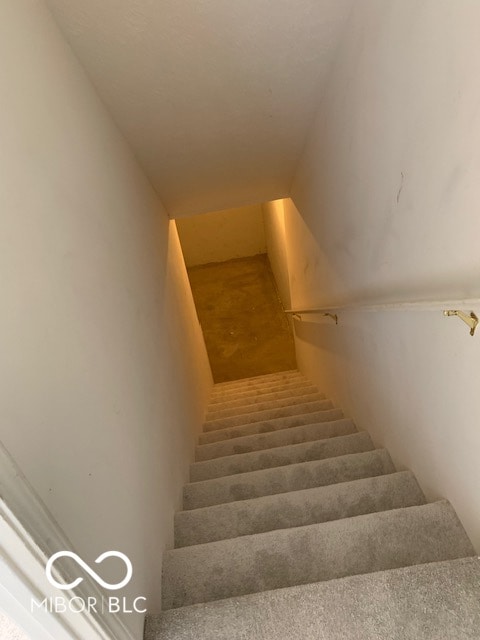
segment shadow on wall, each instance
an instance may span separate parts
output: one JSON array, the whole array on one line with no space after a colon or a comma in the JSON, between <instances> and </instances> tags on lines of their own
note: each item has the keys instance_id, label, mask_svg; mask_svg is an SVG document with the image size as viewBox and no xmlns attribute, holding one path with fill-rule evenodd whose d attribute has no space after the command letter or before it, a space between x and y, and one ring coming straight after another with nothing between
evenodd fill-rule
<instances>
[{"instance_id":1,"label":"shadow on wall","mask_svg":"<svg viewBox=\"0 0 480 640\"><path fill-rule=\"evenodd\" d=\"M187 267L226 261L236 258L258 255L266 252L266 243L261 205L248 206L186 217L177 219L176 222L184 256Z\"/></svg>"}]
</instances>

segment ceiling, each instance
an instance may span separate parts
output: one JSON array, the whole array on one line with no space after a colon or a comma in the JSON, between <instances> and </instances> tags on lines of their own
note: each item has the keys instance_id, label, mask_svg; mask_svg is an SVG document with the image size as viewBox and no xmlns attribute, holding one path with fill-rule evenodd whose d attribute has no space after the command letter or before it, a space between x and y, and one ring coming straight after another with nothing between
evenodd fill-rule
<instances>
[{"instance_id":1,"label":"ceiling","mask_svg":"<svg viewBox=\"0 0 480 640\"><path fill-rule=\"evenodd\" d=\"M288 195L296 163L303 147L342 28L352 4L349 0L46 0L59 24L117 123L131 145L171 216L175 217L255 203Z\"/></svg>"}]
</instances>

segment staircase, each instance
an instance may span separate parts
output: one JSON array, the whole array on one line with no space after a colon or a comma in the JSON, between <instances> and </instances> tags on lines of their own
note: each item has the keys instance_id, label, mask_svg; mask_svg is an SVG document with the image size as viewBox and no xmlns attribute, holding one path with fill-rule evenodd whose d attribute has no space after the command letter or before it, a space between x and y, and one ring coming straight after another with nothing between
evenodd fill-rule
<instances>
[{"instance_id":1,"label":"staircase","mask_svg":"<svg viewBox=\"0 0 480 640\"><path fill-rule=\"evenodd\" d=\"M480 638L480 565L471 544L451 505L443 499L429 504L411 471L397 472L386 449L375 449L368 432L359 432L353 423L296 370L215 385L189 482L184 488L184 510L175 515L175 548L165 553L163 581L163 614L147 618L145 640L259 640L322 639L329 640L456 640Z\"/></svg>"}]
</instances>

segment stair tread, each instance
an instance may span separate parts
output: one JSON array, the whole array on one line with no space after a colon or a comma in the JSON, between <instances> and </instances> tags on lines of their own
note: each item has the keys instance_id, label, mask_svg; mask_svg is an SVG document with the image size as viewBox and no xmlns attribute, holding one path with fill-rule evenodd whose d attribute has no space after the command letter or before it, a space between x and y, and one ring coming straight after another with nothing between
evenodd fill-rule
<instances>
[{"instance_id":1,"label":"stair tread","mask_svg":"<svg viewBox=\"0 0 480 640\"><path fill-rule=\"evenodd\" d=\"M231 408L248 406L258 404L256 403L268 402L284 398L295 398L302 394L307 395L319 393L318 388L310 383L299 388L279 390L268 393L242 398L218 401L209 403L207 408L207 412L216 411L223 408Z\"/></svg>"},{"instance_id":2,"label":"stair tread","mask_svg":"<svg viewBox=\"0 0 480 640\"><path fill-rule=\"evenodd\" d=\"M287 370L254 376L227 381L215 383L213 388L216 389L228 388L232 386L243 385L275 379L303 375L296 369Z\"/></svg>"},{"instance_id":3,"label":"stair tread","mask_svg":"<svg viewBox=\"0 0 480 640\"><path fill-rule=\"evenodd\" d=\"M203 444L234 438L241 437L247 435L265 433L289 427L294 427L316 422L323 422L335 420L343 418L343 412L339 409L323 409L316 411L288 416L280 417L269 420L250 423L207 432L202 434L199 439L200 443Z\"/></svg>"},{"instance_id":4,"label":"stair tread","mask_svg":"<svg viewBox=\"0 0 480 640\"><path fill-rule=\"evenodd\" d=\"M251 413L242 413L227 417L209 420L204 423L204 431L221 430L230 427L237 426L241 426L255 422L265 421L297 414L305 414L317 410L334 408L332 402L326 398L319 400L314 400L296 404L252 411Z\"/></svg>"},{"instance_id":5,"label":"stair tread","mask_svg":"<svg viewBox=\"0 0 480 640\"><path fill-rule=\"evenodd\" d=\"M348 482L296 491L179 512L175 514L175 547L181 547L257 533L323 522L384 510L416 505L425 503L425 497L411 471L403 471L386 475L360 479Z\"/></svg>"},{"instance_id":6,"label":"stair tread","mask_svg":"<svg viewBox=\"0 0 480 640\"><path fill-rule=\"evenodd\" d=\"M252 453L280 447L304 443L328 438L356 433L358 429L350 419L343 418L325 422L315 422L294 427L288 427L264 433L246 435L211 443L201 444L196 447L196 462L205 461L235 455L241 455L247 453Z\"/></svg>"},{"instance_id":7,"label":"stair tread","mask_svg":"<svg viewBox=\"0 0 480 640\"><path fill-rule=\"evenodd\" d=\"M311 386L310 381L300 379L273 383L265 383L261 385L251 386L240 390L236 389L213 391L210 398L210 402L221 401L232 399L251 397L255 397L260 395L272 393L276 391L291 390Z\"/></svg>"},{"instance_id":8,"label":"stair tread","mask_svg":"<svg viewBox=\"0 0 480 640\"><path fill-rule=\"evenodd\" d=\"M259 402L241 407L236 407L207 412L206 423L219 419L253 413L277 407L280 408L295 406L323 400L325 400L324 394L316 392L310 394L306 394L302 396L280 398L268 401Z\"/></svg>"},{"instance_id":9,"label":"stair tread","mask_svg":"<svg viewBox=\"0 0 480 640\"><path fill-rule=\"evenodd\" d=\"M474 555L474 550L453 509L447 501L380 512L295 528L278 530L165 551L162 597L164 610L173 608L261 591L332 579L346 576Z\"/></svg>"},{"instance_id":10,"label":"stair tread","mask_svg":"<svg viewBox=\"0 0 480 640\"><path fill-rule=\"evenodd\" d=\"M266 640L294 638L333 640L428 640L476 638L480 621L480 567L472 545L452 506L445 499L428 504L412 471L396 471L388 451L376 448L367 432L361 432L297 369L214 384L196 454L196 461L190 466L191 482L184 486L184 510L175 514L175 548L164 553L162 585L163 615L147 617L145 640L170 639L198 640L262 638Z\"/></svg>"},{"instance_id":11,"label":"stair tread","mask_svg":"<svg viewBox=\"0 0 480 640\"><path fill-rule=\"evenodd\" d=\"M386 449L373 449L356 453L352 453L324 459L285 465L238 474L188 483L184 487L184 509L189 509L242 500L314 487L321 486L394 472L395 468Z\"/></svg>"},{"instance_id":12,"label":"stair tread","mask_svg":"<svg viewBox=\"0 0 480 640\"><path fill-rule=\"evenodd\" d=\"M280 441L276 441L279 446L242 453L230 454L210 459L196 461L190 465L191 481L197 481L203 479L241 474L263 469L334 457L340 455L373 449L374 447L370 437L366 432L359 433L351 421L344 420L310 425L306 426L317 427L321 431L316 438L302 442L281 445ZM273 432L277 437L290 436L289 429Z\"/></svg>"},{"instance_id":13,"label":"stair tread","mask_svg":"<svg viewBox=\"0 0 480 640\"><path fill-rule=\"evenodd\" d=\"M239 391L249 391L253 389L259 389L277 385L288 384L298 382L307 382L307 379L302 375L298 373L294 374L268 377L256 379L248 379L244 382L238 383L222 383L214 385L212 389L212 395L217 395L227 393L231 393Z\"/></svg>"},{"instance_id":14,"label":"stair tread","mask_svg":"<svg viewBox=\"0 0 480 640\"><path fill-rule=\"evenodd\" d=\"M480 626L480 562L476 557L418 565L269 591L170 610L147 618L145 640L244 640L252 638L269 640L477 640Z\"/></svg>"}]
</instances>

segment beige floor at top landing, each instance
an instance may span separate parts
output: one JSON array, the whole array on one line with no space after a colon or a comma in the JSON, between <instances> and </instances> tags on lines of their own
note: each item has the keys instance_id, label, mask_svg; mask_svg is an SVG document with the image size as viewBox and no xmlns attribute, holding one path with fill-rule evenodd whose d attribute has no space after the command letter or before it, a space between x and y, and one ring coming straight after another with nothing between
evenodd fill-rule
<instances>
[{"instance_id":1,"label":"beige floor at top landing","mask_svg":"<svg viewBox=\"0 0 480 640\"><path fill-rule=\"evenodd\" d=\"M261 255L192 267L188 271L198 315L203 331L215 382L232 380L296 368L294 344L290 327L280 302L267 255Z\"/></svg>"}]
</instances>

